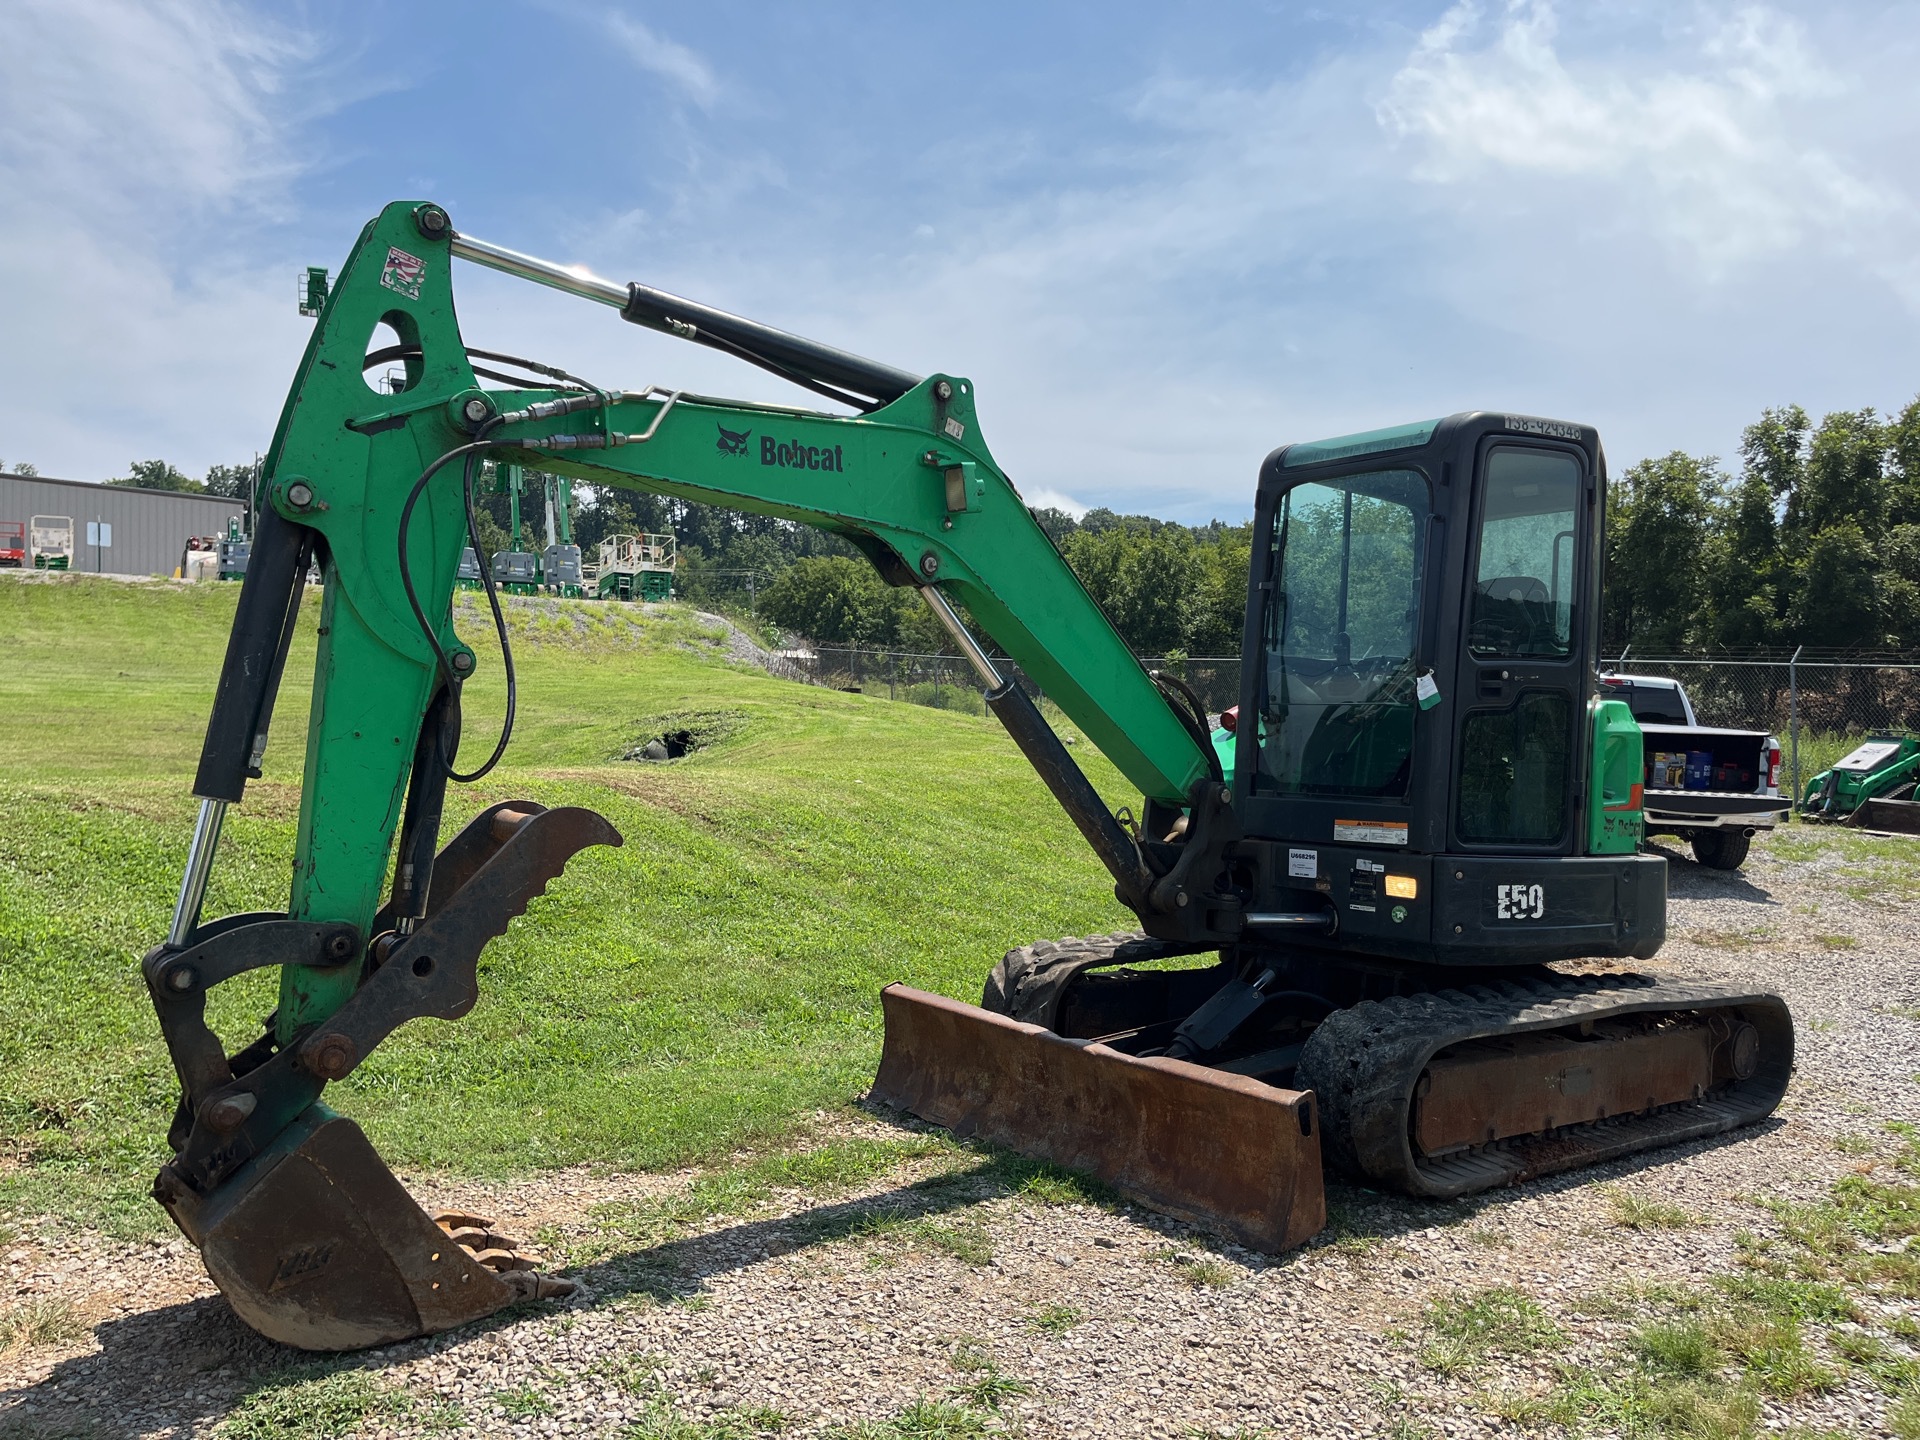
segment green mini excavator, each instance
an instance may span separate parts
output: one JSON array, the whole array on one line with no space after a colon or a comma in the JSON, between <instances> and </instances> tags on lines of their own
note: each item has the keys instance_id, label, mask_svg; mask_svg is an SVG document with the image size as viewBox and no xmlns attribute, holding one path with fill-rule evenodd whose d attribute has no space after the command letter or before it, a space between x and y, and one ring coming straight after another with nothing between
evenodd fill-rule
<instances>
[{"instance_id":1,"label":"green mini excavator","mask_svg":"<svg viewBox=\"0 0 1920 1440\"><path fill-rule=\"evenodd\" d=\"M326 1093L403 1022L461 1017L476 1003L478 955L583 848L622 840L590 810L495 803L442 844L447 783L476 779L502 755L460 770L461 692L480 660L453 626L451 598L464 547L481 554L472 494L486 460L818 525L848 539L892 585L916 588L978 674L989 704L1108 871L1138 931L1016 949L987 978L981 1006L890 985L875 1101L1098 1176L1145 1204L1274 1252L1324 1225L1323 1162L1373 1186L1444 1198L1727 1130L1770 1114L1787 1084L1794 1034L1782 1000L1741 988L1554 963L1651 957L1664 939L1665 861L1639 854L1641 739L1624 705L1598 698L1595 674L1605 461L1589 426L1486 411L1273 450L1259 467L1239 703L1217 720L1177 677L1145 671L1055 550L988 449L969 380L909 374L640 284L615 285L462 235L436 204L394 203L365 228L320 311L259 481L259 521L194 788L202 801L171 932L143 968L183 1091L155 1191L239 1314L268 1337L308 1349L350 1349L436 1332L564 1287L477 1216L427 1216ZM453 261L469 261L613 307L628 321L722 351L824 397L835 411L730 401L655 387L623 392L465 343L454 313ZM315 563L325 590L291 890L285 912L201 916L224 813L258 775L298 606ZM280 1002L264 1033L231 1054L205 1021L206 992L237 973L277 966ZM1013 675L1017 665L1142 794L1137 811L1109 809ZM384 394L362 377L388 365L401 369Z\"/></svg>"}]
</instances>

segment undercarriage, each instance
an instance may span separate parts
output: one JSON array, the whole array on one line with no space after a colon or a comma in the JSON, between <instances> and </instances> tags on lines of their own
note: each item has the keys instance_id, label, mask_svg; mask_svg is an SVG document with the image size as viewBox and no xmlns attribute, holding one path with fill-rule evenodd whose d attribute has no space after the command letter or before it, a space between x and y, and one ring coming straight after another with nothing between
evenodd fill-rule
<instances>
[{"instance_id":1,"label":"undercarriage","mask_svg":"<svg viewBox=\"0 0 1920 1440\"><path fill-rule=\"evenodd\" d=\"M1018 1126L1001 1115L1024 1077L996 1071L985 1032L1011 1021L1028 1044L1049 1035L1068 1043L1076 1066L1096 1076L1152 1061L1168 1096L1190 1083L1189 1106L1223 1082L1237 1094L1266 1089L1316 1135L1317 1155L1356 1183L1421 1197L1450 1198L1726 1131L1765 1118L1783 1095L1794 1059L1792 1022L1781 998L1719 983L1632 973L1570 974L1541 966L1474 969L1333 960L1302 947L1199 952L1134 933L1036 944L1010 952L988 979L981 1009L939 1003L978 1018L968 1024L949 1018L943 1047L912 1013L932 997L898 998L888 1017L889 1054L901 1034L901 1063L882 1063L876 1098L993 1139L996 1131L1045 1137L1062 1164L1100 1147L1077 1133L1092 1117L1061 1095L1024 1097ZM1247 1190L1260 1166L1286 1161L1227 1115L1203 1121L1216 1152L1212 1166L1184 1174L1173 1199L1135 1181L1140 1198L1174 1212L1224 1217L1235 1238L1274 1250L1294 1242L1286 1225L1240 1223L1228 1192ZM910 1094L901 1078L907 1048L918 1073ZM1126 1175L1103 1175L1128 1189Z\"/></svg>"}]
</instances>

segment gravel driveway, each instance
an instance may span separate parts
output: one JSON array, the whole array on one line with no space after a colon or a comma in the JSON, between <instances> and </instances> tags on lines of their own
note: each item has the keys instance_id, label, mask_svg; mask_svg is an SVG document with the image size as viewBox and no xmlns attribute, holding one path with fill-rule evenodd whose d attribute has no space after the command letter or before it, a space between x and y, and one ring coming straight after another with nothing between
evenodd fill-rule
<instances>
[{"instance_id":1,"label":"gravel driveway","mask_svg":"<svg viewBox=\"0 0 1920 1440\"><path fill-rule=\"evenodd\" d=\"M0 1435L634 1435L693 1439L856 1430L869 1436L1275 1434L1416 1436L1559 1433L1514 1398L1545 1394L1581 1367L1618 1367L1635 1295L1710 1284L1776 1231L1762 1199L1816 1202L1849 1173L1889 1171L1887 1120L1920 1122L1919 905L1859 895L1861 870L1831 853L1790 861L1761 845L1741 875L1718 875L1673 855L1669 943L1655 967L1758 982L1787 996L1800 1030L1799 1071L1776 1120L1734 1136L1450 1204L1421 1204L1331 1185L1334 1226L1309 1248L1275 1260L1235 1250L1143 1211L1074 1201L1070 1190L1015 1186L995 1166L862 1114L821 1117L811 1145L904 1138L908 1158L855 1186L773 1190L741 1204L673 1209L698 1176L556 1173L500 1190L404 1176L425 1201L478 1210L572 1259L584 1287L575 1299L448 1336L322 1365L260 1340L234 1320L180 1240L122 1245L26 1220L0 1259L13 1312L46 1321L0 1354ZM1886 1434L1887 1388L1852 1370L1843 1382L1759 1400L1758 1426ZM1446 1315L1490 1289L1525 1309L1552 1343L1446 1347ZM627 1245L601 1221L622 1214L682 1217Z\"/></svg>"}]
</instances>

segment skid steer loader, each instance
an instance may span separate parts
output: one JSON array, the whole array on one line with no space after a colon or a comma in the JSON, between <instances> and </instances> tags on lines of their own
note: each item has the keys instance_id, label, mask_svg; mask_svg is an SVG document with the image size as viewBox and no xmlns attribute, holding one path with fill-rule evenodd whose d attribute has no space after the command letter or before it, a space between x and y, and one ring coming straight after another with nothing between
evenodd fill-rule
<instances>
[{"instance_id":1,"label":"skid steer loader","mask_svg":"<svg viewBox=\"0 0 1920 1440\"><path fill-rule=\"evenodd\" d=\"M1665 862L1638 854L1640 737L1624 705L1598 699L1594 675L1604 460L1588 426L1486 411L1275 450L1259 468L1240 698L1221 727L1177 677L1146 673L1058 555L987 448L969 380L908 374L642 285L613 285L458 233L438 205L394 203L366 227L320 312L261 474L257 532L193 790L202 801L170 934L143 965L183 1094L155 1191L240 1315L277 1341L342 1350L436 1332L562 1287L477 1216L428 1217L324 1092L409 1019L457 1019L476 1003L478 955L584 847L622 842L591 810L497 803L440 846L445 789L491 768L458 769L461 689L480 661L452 624L450 601L464 550L482 553L471 497L483 459L824 526L857 546L892 584L915 587L977 672L991 707L1105 866L1139 931L1016 949L988 977L981 1007L891 985L876 1100L1093 1174L1150 1205L1275 1251L1323 1226L1322 1160L1373 1185L1445 1197L1733 1127L1769 1114L1785 1087L1794 1038L1783 1002L1739 987L1550 969L1558 960L1650 957L1664 937ZM625 320L729 353L826 397L849 414L729 401L656 387L618 392L464 342L453 308L453 261L476 263L615 308ZM325 592L291 892L285 912L201 917L224 814L258 775L308 568L320 564ZM211 987L258 966L279 967L280 1004L265 1033L230 1055L204 1019ZM1048 695L1143 795L1138 814L1110 811L1008 669L1009 660ZM507 636L487 565L479 565L504 650ZM384 394L361 378L393 365Z\"/></svg>"}]
</instances>

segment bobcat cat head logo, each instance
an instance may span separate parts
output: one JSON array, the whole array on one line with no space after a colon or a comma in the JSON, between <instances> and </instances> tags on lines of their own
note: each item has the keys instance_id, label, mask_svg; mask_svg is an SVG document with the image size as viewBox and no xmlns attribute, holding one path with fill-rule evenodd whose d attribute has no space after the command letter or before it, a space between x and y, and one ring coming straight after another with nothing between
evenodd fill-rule
<instances>
[{"instance_id":1,"label":"bobcat cat head logo","mask_svg":"<svg viewBox=\"0 0 1920 1440\"><path fill-rule=\"evenodd\" d=\"M717 425L718 433L717 449L720 453L741 456L748 454L748 441L752 431L734 432Z\"/></svg>"}]
</instances>

